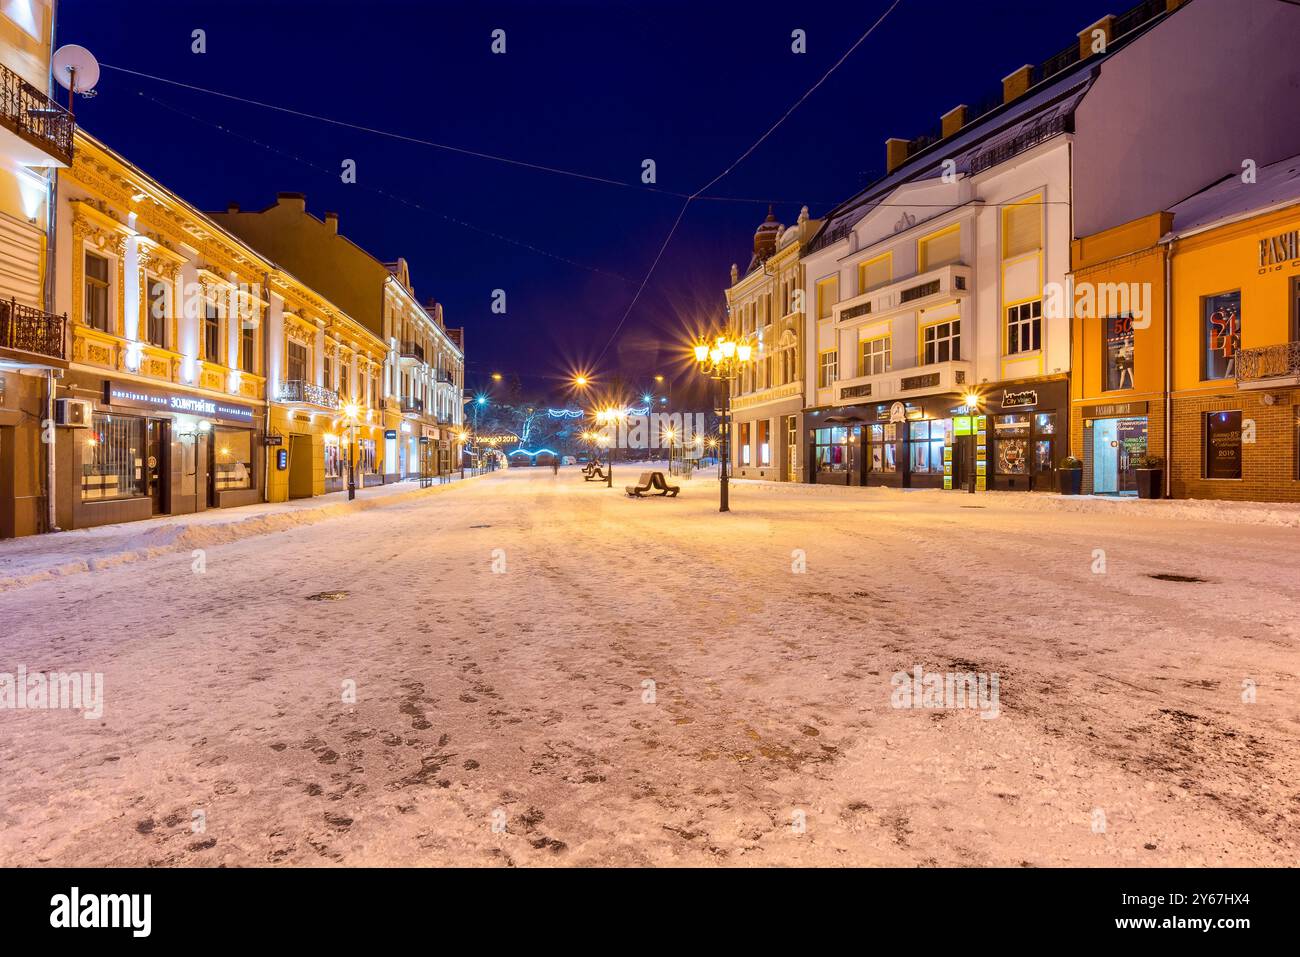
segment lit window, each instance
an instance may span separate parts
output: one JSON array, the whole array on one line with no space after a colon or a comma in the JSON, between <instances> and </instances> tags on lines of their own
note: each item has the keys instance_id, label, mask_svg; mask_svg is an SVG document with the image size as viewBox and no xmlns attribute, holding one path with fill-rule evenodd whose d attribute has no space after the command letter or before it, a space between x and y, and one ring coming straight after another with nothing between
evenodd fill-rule
<instances>
[{"instance_id":1,"label":"lit window","mask_svg":"<svg viewBox=\"0 0 1300 957\"><path fill-rule=\"evenodd\" d=\"M1012 354L1036 351L1041 347L1041 324L1042 304L1041 299L1009 307L1007 313L1007 353Z\"/></svg>"}]
</instances>

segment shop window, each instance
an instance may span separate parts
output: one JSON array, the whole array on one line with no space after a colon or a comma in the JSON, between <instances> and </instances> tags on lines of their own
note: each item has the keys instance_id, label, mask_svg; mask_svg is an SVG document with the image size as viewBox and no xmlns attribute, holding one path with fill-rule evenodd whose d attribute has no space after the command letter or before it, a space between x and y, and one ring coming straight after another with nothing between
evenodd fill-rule
<instances>
[{"instance_id":1,"label":"shop window","mask_svg":"<svg viewBox=\"0 0 1300 957\"><path fill-rule=\"evenodd\" d=\"M166 347L167 304L168 286L167 282L150 275L147 280L147 306L146 329L147 339L150 344L162 348Z\"/></svg>"},{"instance_id":2,"label":"shop window","mask_svg":"<svg viewBox=\"0 0 1300 957\"><path fill-rule=\"evenodd\" d=\"M1133 322L1132 316L1125 316L1105 318L1102 323L1103 341L1103 390L1110 391L1134 388L1134 356L1135 352Z\"/></svg>"},{"instance_id":3,"label":"shop window","mask_svg":"<svg viewBox=\"0 0 1300 957\"><path fill-rule=\"evenodd\" d=\"M844 427L814 429L813 438L813 454L817 472L841 472L847 470L849 459L849 436L848 429Z\"/></svg>"},{"instance_id":4,"label":"shop window","mask_svg":"<svg viewBox=\"0 0 1300 957\"><path fill-rule=\"evenodd\" d=\"M144 419L126 416L94 414L92 427L86 435L82 458L81 495L82 501L98 501L142 497L146 494L144 467Z\"/></svg>"},{"instance_id":5,"label":"shop window","mask_svg":"<svg viewBox=\"0 0 1300 957\"><path fill-rule=\"evenodd\" d=\"M1007 350L1009 355L1036 351L1041 348L1041 327L1042 301L1041 299L1010 306L1007 311Z\"/></svg>"},{"instance_id":6,"label":"shop window","mask_svg":"<svg viewBox=\"0 0 1300 957\"><path fill-rule=\"evenodd\" d=\"M952 424L951 420L921 420L908 423L909 433L909 451L910 471L916 473L943 474L944 469L943 448L950 439Z\"/></svg>"},{"instance_id":7,"label":"shop window","mask_svg":"<svg viewBox=\"0 0 1300 957\"><path fill-rule=\"evenodd\" d=\"M252 430L216 427L212 433L212 443L214 462L214 482L217 492L253 488Z\"/></svg>"},{"instance_id":8,"label":"shop window","mask_svg":"<svg viewBox=\"0 0 1300 957\"><path fill-rule=\"evenodd\" d=\"M1204 466L1204 477L1208 479L1242 479L1242 413L1238 410L1207 413L1205 417L1204 435L1205 439Z\"/></svg>"},{"instance_id":9,"label":"shop window","mask_svg":"<svg viewBox=\"0 0 1300 957\"><path fill-rule=\"evenodd\" d=\"M861 342L861 349L859 371L859 375L877 375L890 371L892 363L891 336L884 336Z\"/></svg>"},{"instance_id":10,"label":"shop window","mask_svg":"<svg viewBox=\"0 0 1300 957\"><path fill-rule=\"evenodd\" d=\"M345 463L346 457L340 439L327 437L324 450L325 454L324 461L324 473L326 478L343 478L346 471Z\"/></svg>"},{"instance_id":11,"label":"shop window","mask_svg":"<svg viewBox=\"0 0 1300 957\"><path fill-rule=\"evenodd\" d=\"M893 473L898 471L899 445L898 432L899 426L893 423L886 424L874 424L869 427L867 435L868 445L868 467L871 472Z\"/></svg>"},{"instance_id":12,"label":"shop window","mask_svg":"<svg viewBox=\"0 0 1300 957\"><path fill-rule=\"evenodd\" d=\"M1294 478L1300 481L1300 405L1293 408L1294 418L1293 434L1295 454L1295 467Z\"/></svg>"},{"instance_id":13,"label":"shop window","mask_svg":"<svg viewBox=\"0 0 1300 957\"><path fill-rule=\"evenodd\" d=\"M740 464L747 467L751 462L751 423L741 423L739 429L739 448Z\"/></svg>"},{"instance_id":14,"label":"shop window","mask_svg":"<svg viewBox=\"0 0 1300 957\"><path fill-rule=\"evenodd\" d=\"M97 330L109 332L109 291L110 287L108 258L86 251L84 264L85 288L85 324Z\"/></svg>"},{"instance_id":15,"label":"shop window","mask_svg":"<svg viewBox=\"0 0 1300 957\"><path fill-rule=\"evenodd\" d=\"M819 354L818 383L818 388L828 388L834 384L838 377L838 354L836 350L831 350Z\"/></svg>"},{"instance_id":16,"label":"shop window","mask_svg":"<svg viewBox=\"0 0 1300 957\"><path fill-rule=\"evenodd\" d=\"M307 376L308 352L305 345L295 342L289 342L287 350L286 375L287 380L305 380Z\"/></svg>"},{"instance_id":17,"label":"shop window","mask_svg":"<svg viewBox=\"0 0 1300 957\"><path fill-rule=\"evenodd\" d=\"M925 327L923 334L923 350L924 364L929 364L960 360L960 327L959 320L954 320L938 323Z\"/></svg>"},{"instance_id":18,"label":"shop window","mask_svg":"<svg viewBox=\"0 0 1300 957\"><path fill-rule=\"evenodd\" d=\"M361 439L358 444L358 469L361 474L368 475L377 474L376 446L374 439Z\"/></svg>"},{"instance_id":19,"label":"shop window","mask_svg":"<svg viewBox=\"0 0 1300 957\"><path fill-rule=\"evenodd\" d=\"M1291 278L1291 331L1290 338L1292 342L1300 341L1300 276Z\"/></svg>"},{"instance_id":20,"label":"shop window","mask_svg":"<svg viewBox=\"0 0 1300 957\"><path fill-rule=\"evenodd\" d=\"M1028 473L1028 456L1030 432L1030 416L1026 413L994 416L995 446L995 469L998 474L1007 475L1024 475Z\"/></svg>"},{"instance_id":21,"label":"shop window","mask_svg":"<svg viewBox=\"0 0 1300 957\"><path fill-rule=\"evenodd\" d=\"M770 420L760 420L757 424L758 454L758 462L760 466L766 467L771 465Z\"/></svg>"},{"instance_id":22,"label":"shop window","mask_svg":"<svg viewBox=\"0 0 1300 957\"><path fill-rule=\"evenodd\" d=\"M1203 332L1203 379L1208 380L1232 378L1236 372L1236 359L1241 347L1241 294L1239 290L1202 298Z\"/></svg>"},{"instance_id":23,"label":"shop window","mask_svg":"<svg viewBox=\"0 0 1300 957\"><path fill-rule=\"evenodd\" d=\"M203 360L212 363L220 363L220 319L218 307L214 302L205 301L204 306L203 331Z\"/></svg>"},{"instance_id":24,"label":"shop window","mask_svg":"<svg viewBox=\"0 0 1300 957\"><path fill-rule=\"evenodd\" d=\"M833 307L838 303L838 275L821 280L816 285L817 313L818 319L831 319L833 311Z\"/></svg>"}]
</instances>

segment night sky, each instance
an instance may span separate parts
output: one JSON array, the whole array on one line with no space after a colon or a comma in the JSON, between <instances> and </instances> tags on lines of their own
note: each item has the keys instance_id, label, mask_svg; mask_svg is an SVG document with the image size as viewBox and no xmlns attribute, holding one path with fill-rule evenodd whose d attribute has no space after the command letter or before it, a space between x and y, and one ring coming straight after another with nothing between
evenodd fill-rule
<instances>
[{"instance_id":1,"label":"night sky","mask_svg":"<svg viewBox=\"0 0 1300 957\"><path fill-rule=\"evenodd\" d=\"M800 98L889 5L890 0L854 2L528 3L301 2L60 0L57 43L85 44L102 63L363 126L627 184L613 185L503 163L301 118L105 68L95 98L77 102L78 123L200 209L262 208L280 191L304 192L311 212L338 211L341 232L382 259L407 258L418 297L444 302L448 324L467 327L467 386L482 387L494 371L520 376L531 389L551 390L579 368L593 368L597 382L620 372L634 384L664 373L682 393L696 376L682 357L691 331L719 318L731 262L744 267L768 201L787 225L807 203L814 218L884 173L884 139L920 135L957 103L976 104L999 90L1002 76L1060 51L1097 18L1133 5L1105 0L903 1L873 35L748 158L707 193L758 202L699 199L690 205L645 291L618 336L614 332L683 205L683 199L727 168ZM641 184L641 163L656 161L659 193ZM490 33L506 29L507 53L492 55ZM356 160L357 184L340 182L342 160ZM807 54L791 53L793 29L807 31ZM207 53L191 53L191 31L206 30ZM507 293L506 315L489 310L494 288Z\"/></svg>"}]
</instances>

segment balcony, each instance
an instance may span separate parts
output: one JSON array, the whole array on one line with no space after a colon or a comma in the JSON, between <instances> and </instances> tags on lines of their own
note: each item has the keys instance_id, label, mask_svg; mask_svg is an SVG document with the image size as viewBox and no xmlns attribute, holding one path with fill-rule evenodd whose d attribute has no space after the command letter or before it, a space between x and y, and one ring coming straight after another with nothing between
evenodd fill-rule
<instances>
[{"instance_id":1,"label":"balcony","mask_svg":"<svg viewBox=\"0 0 1300 957\"><path fill-rule=\"evenodd\" d=\"M424 404L422 399L409 397L402 397L400 406L402 414L423 414L424 408Z\"/></svg>"},{"instance_id":2,"label":"balcony","mask_svg":"<svg viewBox=\"0 0 1300 957\"><path fill-rule=\"evenodd\" d=\"M434 370L435 382L452 384L454 381L450 373L442 369Z\"/></svg>"},{"instance_id":3,"label":"balcony","mask_svg":"<svg viewBox=\"0 0 1300 957\"><path fill-rule=\"evenodd\" d=\"M969 360L952 360L945 362L894 368L887 372L839 380L834 384L837 403L847 403L870 399L874 401L889 401L924 395L965 392L974 382L974 363Z\"/></svg>"},{"instance_id":4,"label":"balcony","mask_svg":"<svg viewBox=\"0 0 1300 957\"><path fill-rule=\"evenodd\" d=\"M425 351L422 345L412 342L402 342L399 348L399 353L401 361L405 364L423 364L425 360Z\"/></svg>"},{"instance_id":5,"label":"balcony","mask_svg":"<svg viewBox=\"0 0 1300 957\"><path fill-rule=\"evenodd\" d=\"M4 152L13 156L22 166L69 166L72 160L75 123L71 114L12 70L0 64L0 128L7 132Z\"/></svg>"},{"instance_id":6,"label":"balcony","mask_svg":"<svg viewBox=\"0 0 1300 957\"><path fill-rule=\"evenodd\" d=\"M11 301L0 301L0 359L25 365L54 366L66 369L66 316L57 316Z\"/></svg>"},{"instance_id":7,"label":"balcony","mask_svg":"<svg viewBox=\"0 0 1300 957\"><path fill-rule=\"evenodd\" d=\"M1236 381L1239 389L1264 389L1281 388L1300 385L1300 341L1282 344L1241 350L1236 359Z\"/></svg>"},{"instance_id":8,"label":"balcony","mask_svg":"<svg viewBox=\"0 0 1300 957\"><path fill-rule=\"evenodd\" d=\"M905 307L909 310L924 309L952 299L961 299L968 296L973 285L973 272L970 267L961 263L954 263L891 282L854 297L846 299L834 307L834 320L840 324L854 322L861 324L876 322Z\"/></svg>"},{"instance_id":9,"label":"balcony","mask_svg":"<svg viewBox=\"0 0 1300 957\"><path fill-rule=\"evenodd\" d=\"M301 379L291 379L283 383L277 396L277 401L288 403L300 403L309 404L336 411L340 405L338 392L314 384Z\"/></svg>"}]
</instances>

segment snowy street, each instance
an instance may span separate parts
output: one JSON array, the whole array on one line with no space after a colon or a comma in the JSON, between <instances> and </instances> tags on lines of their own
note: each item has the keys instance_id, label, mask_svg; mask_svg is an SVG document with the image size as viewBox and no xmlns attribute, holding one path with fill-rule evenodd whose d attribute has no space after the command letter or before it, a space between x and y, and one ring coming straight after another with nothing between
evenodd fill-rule
<instances>
[{"instance_id":1,"label":"snowy street","mask_svg":"<svg viewBox=\"0 0 1300 957\"><path fill-rule=\"evenodd\" d=\"M715 479L687 479L679 499L625 497L640 468L617 463L613 490L582 480L576 469L519 469L282 522L248 535L101 530L0 544L0 672L103 672L104 715L93 721L72 710L0 710L0 864L13 865L1001 865L1295 865L1300 838L1300 574L1296 511L1150 503L734 483L731 514L718 514ZM891 676L915 670L998 675L998 710L891 707ZM83 570L66 568L81 542L101 556L150 545L156 552Z\"/></svg>"}]
</instances>

